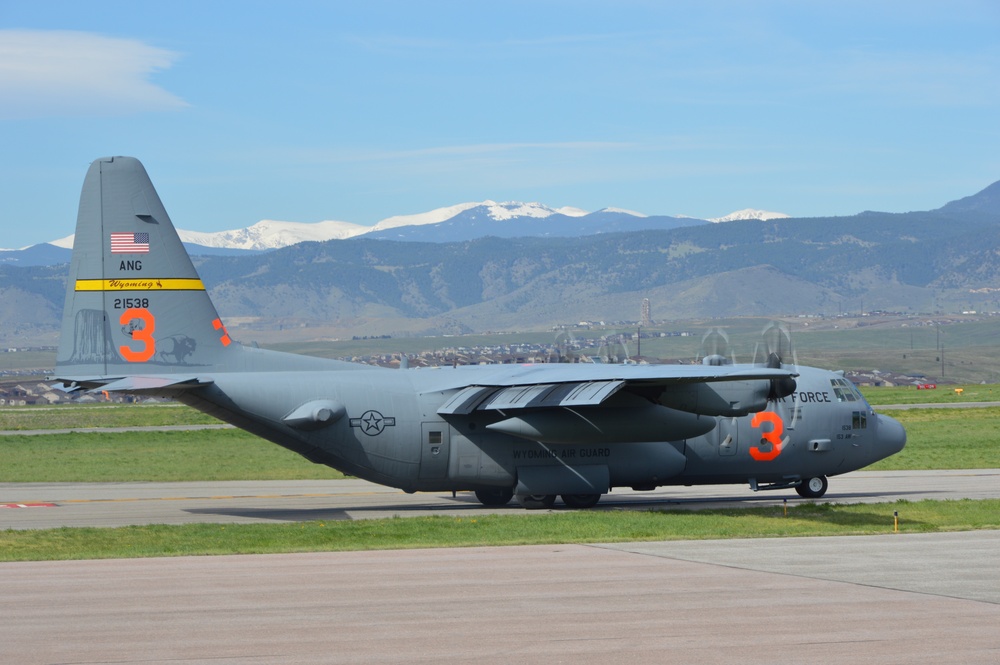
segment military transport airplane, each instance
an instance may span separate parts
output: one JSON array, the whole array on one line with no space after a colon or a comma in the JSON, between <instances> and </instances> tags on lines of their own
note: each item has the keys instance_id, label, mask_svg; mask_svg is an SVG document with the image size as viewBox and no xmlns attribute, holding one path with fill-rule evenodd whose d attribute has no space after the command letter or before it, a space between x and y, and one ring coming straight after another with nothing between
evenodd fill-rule
<instances>
[{"instance_id":1,"label":"military transport airplane","mask_svg":"<svg viewBox=\"0 0 1000 665\"><path fill-rule=\"evenodd\" d=\"M514 495L525 508L551 507L558 495L569 508L588 508L616 486L650 490L663 485L746 483L754 490L794 488L804 497L822 497L828 486L827 477L855 470L902 450L907 436L898 421L875 412L842 373L785 364L773 353L765 363L736 365L714 356L699 365L536 364L393 370L247 347L230 338L141 163L132 157L111 157L92 163L82 188L56 371L66 388L168 396L319 462L368 480L410 492L472 490L485 505L505 505Z\"/></svg>"}]
</instances>

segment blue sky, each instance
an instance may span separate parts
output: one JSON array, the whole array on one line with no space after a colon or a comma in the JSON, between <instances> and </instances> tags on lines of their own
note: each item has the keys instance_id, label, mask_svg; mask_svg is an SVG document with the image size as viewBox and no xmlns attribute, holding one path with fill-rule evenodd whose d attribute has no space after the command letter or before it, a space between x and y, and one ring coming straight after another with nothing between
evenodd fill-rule
<instances>
[{"instance_id":1,"label":"blue sky","mask_svg":"<svg viewBox=\"0 0 1000 665\"><path fill-rule=\"evenodd\" d=\"M92 159L118 153L143 160L176 226L201 232L246 227L263 218L304 222L339 220L363 224L467 201L518 200L594 210L611 206L647 213L716 217L746 206L806 216L931 209L980 190L1000 178L1000 4L994 0L938 2L709 2L350 2L24 2L0 1L0 247L19 247L71 234L82 180Z\"/></svg>"}]
</instances>

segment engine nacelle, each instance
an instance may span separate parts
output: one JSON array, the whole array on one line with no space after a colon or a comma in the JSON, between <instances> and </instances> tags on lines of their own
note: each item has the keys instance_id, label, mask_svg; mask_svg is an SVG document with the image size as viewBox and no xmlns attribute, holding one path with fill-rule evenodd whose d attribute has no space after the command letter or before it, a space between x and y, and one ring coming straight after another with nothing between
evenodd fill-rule
<instances>
[{"instance_id":1,"label":"engine nacelle","mask_svg":"<svg viewBox=\"0 0 1000 665\"><path fill-rule=\"evenodd\" d=\"M656 405L648 404L641 407L612 407L570 408L523 413L485 426L490 430L548 444L573 444L667 441L674 441L704 435L717 425L714 418L676 410Z\"/></svg>"},{"instance_id":2,"label":"engine nacelle","mask_svg":"<svg viewBox=\"0 0 1000 665\"><path fill-rule=\"evenodd\" d=\"M772 388L772 380L749 380L747 381L718 381L714 382L681 384L667 388L659 397L660 404L673 409L704 416L715 416L738 417L761 411L766 408Z\"/></svg>"},{"instance_id":3,"label":"engine nacelle","mask_svg":"<svg viewBox=\"0 0 1000 665\"><path fill-rule=\"evenodd\" d=\"M331 425L342 417L347 412L342 404L329 400L314 400L301 405L288 414L282 419L284 423L293 428L306 431L316 430Z\"/></svg>"}]
</instances>

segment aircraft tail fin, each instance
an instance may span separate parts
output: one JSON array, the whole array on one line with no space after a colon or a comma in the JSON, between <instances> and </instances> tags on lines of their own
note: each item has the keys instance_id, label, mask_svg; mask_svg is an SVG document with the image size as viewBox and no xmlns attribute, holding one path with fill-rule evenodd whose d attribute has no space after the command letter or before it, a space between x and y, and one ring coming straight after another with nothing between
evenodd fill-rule
<instances>
[{"instance_id":1,"label":"aircraft tail fin","mask_svg":"<svg viewBox=\"0 0 1000 665\"><path fill-rule=\"evenodd\" d=\"M93 161L83 185L66 296L56 368L57 377L73 380L144 375L197 374L235 368L242 347L230 338L156 192L141 162L131 157L110 157Z\"/></svg>"}]
</instances>

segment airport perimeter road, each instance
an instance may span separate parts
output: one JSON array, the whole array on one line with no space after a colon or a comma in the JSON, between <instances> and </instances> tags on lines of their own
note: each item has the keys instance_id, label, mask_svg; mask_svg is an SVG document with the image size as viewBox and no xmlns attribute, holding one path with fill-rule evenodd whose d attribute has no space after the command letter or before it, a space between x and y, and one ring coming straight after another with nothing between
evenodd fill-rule
<instances>
[{"instance_id":1,"label":"airport perimeter road","mask_svg":"<svg viewBox=\"0 0 1000 665\"><path fill-rule=\"evenodd\" d=\"M498 512L525 514L515 501L505 508L484 508L471 493L421 493L409 495L400 491L359 480L328 481L287 481L167 483L89 483L26 484L0 483L0 528L33 529L67 526L116 526L150 524L287 522L437 515L472 516ZM819 502L866 503L929 499L1000 498L1000 469L933 471L860 471L830 479L830 490ZM755 493L741 485L662 488L649 493L618 489L603 498L597 509L619 509L741 507L776 505L787 499L790 504L805 501L791 490Z\"/></svg>"},{"instance_id":2,"label":"airport perimeter road","mask_svg":"<svg viewBox=\"0 0 1000 665\"><path fill-rule=\"evenodd\" d=\"M547 665L786 662L838 665L964 665L1000 663L1000 571L995 564L1000 532L985 532L592 546L574 545L18 563L0 564L0 661L23 665L63 663L221 664L516 663Z\"/></svg>"}]
</instances>

